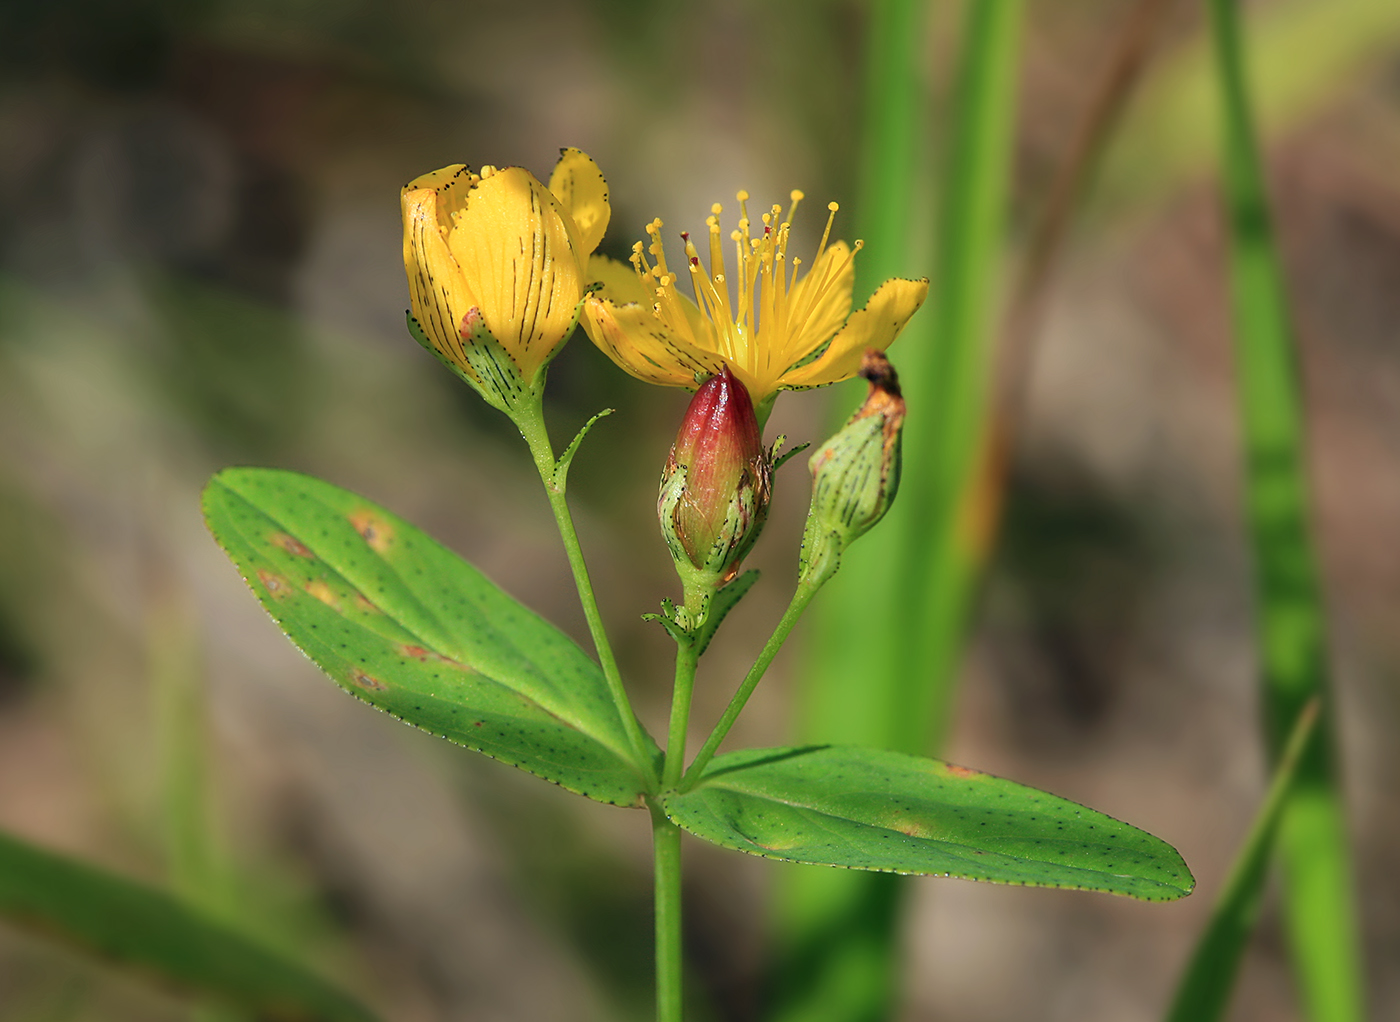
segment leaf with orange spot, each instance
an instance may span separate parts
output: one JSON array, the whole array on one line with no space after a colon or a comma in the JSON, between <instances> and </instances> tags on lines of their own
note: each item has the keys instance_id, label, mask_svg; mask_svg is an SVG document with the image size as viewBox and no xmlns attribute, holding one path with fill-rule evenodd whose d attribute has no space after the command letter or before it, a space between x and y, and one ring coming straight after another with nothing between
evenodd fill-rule
<instances>
[{"instance_id":1,"label":"leaf with orange spot","mask_svg":"<svg viewBox=\"0 0 1400 1022\"><path fill-rule=\"evenodd\" d=\"M1165 842L1125 823L1053 795L983 773L897 752L846 746L813 746L802 748L744 750L715 758L692 791L666 794L662 804L669 819L696 836L727 848L786 861L878 871L945 876L1010 884L1103 891L1157 902L1189 895L1195 882L1180 855Z\"/></svg>"},{"instance_id":2,"label":"leaf with orange spot","mask_svg":"<svg viewBox=\"0 0 1400 1022\"><path fill-rule=\"evenodd\" d=\"M264 606L293 641L345 690L413 725L516 766L601 802L640 806L644 786L629 741L600 669L571 639L497 588L471 565L410 524L354 494L311 477L269 469L229 469L214 477L204 491L207 524Z\"/></svg>"}]
</instances>

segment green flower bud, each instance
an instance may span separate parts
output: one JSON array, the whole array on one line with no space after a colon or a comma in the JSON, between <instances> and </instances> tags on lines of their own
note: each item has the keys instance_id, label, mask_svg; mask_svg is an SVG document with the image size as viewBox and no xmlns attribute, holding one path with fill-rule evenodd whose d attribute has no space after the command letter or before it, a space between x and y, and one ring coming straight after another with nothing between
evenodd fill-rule
<instances>
[{"instance_id":1,"label":"green flower bud","mask_svg":"<svg viewBox=\"0 0 1400 1022\"><path fill-rule=\"evenodd\" d=\"M725 366L723 372L703 383L692 399L663 473L657 507L661 528L686 587L713 590L733 579L765 522L771 490L771 458L763 448L753 404L746 389Z\"/></svg>"},{"instance_id":2,"label":"green flower bud","mask_svg":"<svg viewBox=\"0 0 1400 1022\"><path fill-rule=\"evenodd\" d=\"M799 566L799 585L821 585L836 573L844 549L876 524L884 516L897 494L901 467L901 434L905 411L895 371L883 354L870 349L864 356L859 373L871 383L865 403L839 431L816 450L808 462L813 478L813 495L805 527Z\"/></svg>"}]
</instances>

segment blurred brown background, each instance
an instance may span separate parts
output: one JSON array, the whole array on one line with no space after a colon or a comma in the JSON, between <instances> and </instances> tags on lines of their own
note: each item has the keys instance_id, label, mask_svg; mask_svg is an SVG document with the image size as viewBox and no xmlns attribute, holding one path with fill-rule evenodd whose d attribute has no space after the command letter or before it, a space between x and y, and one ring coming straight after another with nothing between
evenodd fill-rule
<instances>
[{"instance_id":1,"label":"blurred brown background","mask_svg":"<svg viewBox=\"0 0 1400 1022\"><path fill-rule=\"evenodd\" d=\"M590 151L608 176L615 206L604 250L623 256L651 216L691 229L741 185L763 202L795 188L844 202L836 233L852 237L866 8L855 1L580 2L5 0L0 6L0 827L158 883L171 877L171 786L206 781L216 863L206 893L219 912L345 981L394 1020L611 1020L649 1017L650 867L645 817L593 804L412 731L340 694L279 635L201 527L197 493L210 472L230 463L291 466L361 492L424 526L586 644L586 633L538 484L510 427L414 345L404 329L398 187L448 162L523 164L543 177L565 144ZM1168 6L1137 89L1056 260L1044 317L1018 364L1027 385L1003 533L967 657L949 758L1072 797L1159 834L1181 849L1200 881L1196 896L1171 905L925 879L908 922L906 1020L1148 1020L1159 1016L1264 787L1222 248L1200 10L1185 0ZM1373 1018L1400 1019L1400 629L1400 11L1391 0L1278 0L1249 5L1257 84L1302 352L1316 498ZM625 670L646 720L658 729L669 670L667 639L638 617L676 589L653 519L655 479L686 398L624 377L579 334L551 371L552 421L561 439L599 407L617 406L578 456L572 499ZM1030 0L1025 40L1009 280L1134 8L1129 0ZM687 932L697 1019L759 1019L765 892L775 866L688 843ZM0 1019L178 1019L189 1009L34 939L0 928ZM806 494L802 469L788 468L754 564L766 575L703 666L695 719L712 721L787 599ZM1232 1016L1240 1022L1297 1018L1272 902L1248 960ZM788 694L800 683L800 631L734 736L746 745L789 737ZM959 6L936 4L929 31L930 175L936 175ZM825 394L783 397L769 432L819 440ZM170 776L188 740L207 752L207 779Z\"/></svg>"}]
</instances>

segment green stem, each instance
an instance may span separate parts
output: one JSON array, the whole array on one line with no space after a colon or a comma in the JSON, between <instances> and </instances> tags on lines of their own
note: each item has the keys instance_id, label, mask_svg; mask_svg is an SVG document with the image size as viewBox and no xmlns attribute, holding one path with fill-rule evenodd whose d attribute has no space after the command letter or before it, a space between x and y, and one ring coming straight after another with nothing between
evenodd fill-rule
<instances>
[{"instance_id":1,"label":"green stem","mask_svg":"<svg viewBox=\"0 0 1400 1022\"><path fill-rule=\"evenodd\" d=\"M752 693L807 606L820 588L819 583L799 585L785 613L710 735L680 781L680 791L685 792L693 788L720 745L727 736Z\"/></svg>"},{"instance_id":2,"label":"green stem","mask_svg":"<svg viewBox=\"0 0 1400 1022\"><path fill-rule=\"evenodd\" d=\"M652 805L654 847L654 897L657 1022L682 1022L681 859L681 833L679 828L670 822L659 808Z\"/></svg>"},{"instance_id":3,"label":"green stem","mask_svg":"<svg viewBox=\"0 0 1400 1022\"><path fill-rule=\"evenodd\" d=\"M695 641L677 643L675 674L671 712L662 784L663 790L669 790L675 787L681 778L695 677L699 653Z\"/></svg>"},{"instance_id":4,"label":"green stem","mask_svg":"<svg viewBox=\"0 0 1400 1022\"><path fill-rule=\"evenodd\" d=\"M562 540L594 646L610 693L631 741L638 765L649 787L656 788L657 777L645 734L630 705L612 649L604 628L589 574L567 502L565 482L556 477L557 463L544 421L541 401L537 399L531 404L518 410L514 419L531 452L542 482Z\"/></svg>"}]
</instances>

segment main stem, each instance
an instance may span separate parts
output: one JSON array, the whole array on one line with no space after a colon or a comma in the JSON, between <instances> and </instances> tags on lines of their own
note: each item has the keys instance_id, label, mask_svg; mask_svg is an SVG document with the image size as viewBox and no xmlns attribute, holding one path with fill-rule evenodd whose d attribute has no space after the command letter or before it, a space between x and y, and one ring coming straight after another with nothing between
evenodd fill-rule
<instances>
[{"instance_id":1,"label":"main stem","mask_svg":"<svg viewBox=\"0 0 1400 1022\"><path fill-rule=\"evenodd\" d=\"M660 808L653 803L651 807L654 842L654 897L657 1022L682 1022L681 856L681 833L679 828L668 820Z\"/></svg>"},{"instance_id":2,"label":"main stem","mask_svg":"<svg viewBox=\"0 0 1400 1022\"><path fill-rule=\"evenodd\" d=\"M611 646L604 628L589 574L568 506L564 487L556 482L556 460L543 419L542 408L537 404L532 408L524 410L515 421L528 445L545 489L566 553L592 640L610 693L631 741L637 762L649 787L654 789L657 779L644 733L630 705Z\"/></svg>"}]
</instances>

